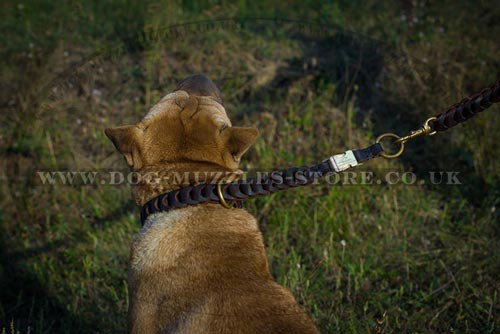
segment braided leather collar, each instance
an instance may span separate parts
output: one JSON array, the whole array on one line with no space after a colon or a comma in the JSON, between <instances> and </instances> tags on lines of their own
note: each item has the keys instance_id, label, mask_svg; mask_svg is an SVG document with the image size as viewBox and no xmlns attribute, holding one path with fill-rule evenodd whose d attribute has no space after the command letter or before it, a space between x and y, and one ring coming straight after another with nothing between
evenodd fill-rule
<instances>
[{"instance_id":1,"label":"braided leather collar","mask_svg":"<svg viewBox=\"0 0 500 334\"><path fill-rule=\"evenodd\" d=\"M237 207L241 207L244 200L251 198L267 195L283 189L310 184L316 179L331 173L338 173L379 155L383 150L381 145L377 143L366 148L358 150L349 150L342 154L335 155L316 165L305 167L294 167L284 170L274 171L262 178L243 179L232 183L221 184L221 193L225 201L231 203ZM201 184L194 186L188 186L162 194L150 200L141 209L141 223L143 226L149 215L157 213L204 203L220 203L218 191L218 184Z\"/></svg>"}]
</instances>

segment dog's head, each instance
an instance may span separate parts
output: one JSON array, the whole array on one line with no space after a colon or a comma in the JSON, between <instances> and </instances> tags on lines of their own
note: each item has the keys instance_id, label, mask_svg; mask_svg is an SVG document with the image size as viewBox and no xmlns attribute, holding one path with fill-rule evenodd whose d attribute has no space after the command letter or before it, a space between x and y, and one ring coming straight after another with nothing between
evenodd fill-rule
<instances>
[{"instance_id":1,"label":"dog's head","mask_svg":"<svg viewBox=\"0 0 500 334\"><path fill-rule=\"evenodd\" d=\"M144 167L177 162L202 162L216 164L228 170L234 170L238 168L241 156L245 153L258 135L257 129L244 127L233 127L222 105L222 101L219 90L211 80L203 75L195 75L184 80L178 85L176 91L163 97L159 103L152 107L143 120L136 124L106 129L105 133L124 156L129 166L136 170Z\"/></svg>"}]
</instances>

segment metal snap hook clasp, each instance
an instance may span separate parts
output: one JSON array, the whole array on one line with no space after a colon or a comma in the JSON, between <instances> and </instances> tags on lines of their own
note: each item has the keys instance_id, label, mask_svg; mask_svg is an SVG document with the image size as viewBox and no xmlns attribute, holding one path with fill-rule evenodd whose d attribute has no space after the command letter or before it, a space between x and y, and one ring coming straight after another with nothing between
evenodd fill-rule
<instances>
[{"instance_id":1,"label":"metal snap hook clasp","mask_svg":"<svg viewBox=\"0 0 500 334\"><path fill-rule=\"evenodd\" d=\"M395 138L395 143L400 145L399 149L396 153L390 154L383 152L380 155L385 158L389 159L393 159L398 157L404 152L405 143L412 139L423 135L430 136L434 135L437 131L432 131L430 124L432 121L436 120L436 117L432 117L427 119L423 125L417 130L411 132L407 136L401 137L395 134L391 133L386 133L379 136L376 140L377 143L381 144L385 151L386 151L381 141L386 138Z\"/></svg>"}]
</instances>

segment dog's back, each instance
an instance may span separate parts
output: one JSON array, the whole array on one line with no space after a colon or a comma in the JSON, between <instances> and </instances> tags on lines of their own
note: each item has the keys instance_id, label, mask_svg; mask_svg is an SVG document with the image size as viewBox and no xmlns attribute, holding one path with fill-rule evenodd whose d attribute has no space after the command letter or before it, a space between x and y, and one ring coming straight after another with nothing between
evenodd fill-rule
<instances>
[{"instance_id":1,"label":"dog's back","mask_svg":"<svg viewBox=\"0 0 500 334\"><path fill-rule=\"evenodd\" d=\"M156 214L150 217L141 232L135 237L132 248L130 274L132 290L130 312L135 333L264 333L317 333L317 329L297 304L290 292L274 282L269 270L261 234L255 218L243 209L226 209L214 203L201 206L181 209L167 213ZM142 299L134 301L134 296Z\"/></svg>"}]
</instances>

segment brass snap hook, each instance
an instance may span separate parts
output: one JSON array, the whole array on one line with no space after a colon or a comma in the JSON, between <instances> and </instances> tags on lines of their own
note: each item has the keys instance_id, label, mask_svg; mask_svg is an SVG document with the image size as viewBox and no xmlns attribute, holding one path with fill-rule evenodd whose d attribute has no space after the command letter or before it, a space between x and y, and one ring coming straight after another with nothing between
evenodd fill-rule
<instances>
[{"instance_id":1,"label":"brass snap hook","mask_svg":"<svg viewBox=\"0 0 500 334\"><path fill-rule=\"evenodd\" d=\"M413 131L408 135L397 140L397 142L400 142L405 143L410 140L416 137L424 135L427 136L431 136L433 135L437 132L432 130L430 126L430 122L436 120L436 117L432 117L428 119L427 119L423 125L422 127L417 130Z\"/></svg>"},{"instance_id":2,"label":"brass snap hook","mask_svg":"<svg viewBox=\"0 0 500 334\"><path fill-rule=\"evenodd\" d=\"M386 138L396 138L395 143L400 145L399 149L396 153L390 154L383 152L380 155L385 158L389 159L393 159L399 157L403 152L405 143L414 138L420 136L424 135L426 136L430 136L434 135L437 131L432 131L430 124L432 121L436 120L436 117L431 117L425 121L425 122L420 129L411 132L407 136L401 137L395 134L391 133L387 133L383 134L376 139L376 143L381 144L385 152L385 149L382 144L381 141Z\"/></svg>"}]
</instances>

